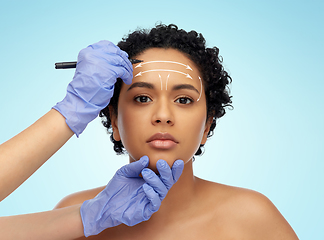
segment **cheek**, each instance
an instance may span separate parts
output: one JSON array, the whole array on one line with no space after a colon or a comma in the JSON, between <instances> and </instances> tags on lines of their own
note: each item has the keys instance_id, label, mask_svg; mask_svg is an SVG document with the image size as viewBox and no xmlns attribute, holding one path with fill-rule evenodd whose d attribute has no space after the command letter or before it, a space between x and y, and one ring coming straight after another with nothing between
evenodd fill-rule
<instances>
[{"instance_id":1,"label":"cheek","mask_svg":"<svg viewBox=\"0 0 324 240\"><path fill-rule=\"evenodd\" d=\"M128 111L128 109L123 108L123 110L119 111L118 122L118 127L121 139L124 145L127 141L126 135L127 133L128 138L132 136L132 131L137 124L138 118L135 117L133 111Z\"/></svg>"},{"instance_id":2,"label":"cheek","mask_svg":"<svg viewBox=\"0 0 324 240\"><path fill-rule=\"evenodd\" d=\"M124 146L129 153L133 150L131 149L137 148L136 143L138 143L140 139L141 141L143 130L144 132L146 126L145 122L147 122L147 112L146 114L140 111L134 111L133 107L129 104L127 105L121 106L119 110L118 121L118 127L121 140Z\"/></svg>"},{"instance_id":3,"label":"cheek","mask_svg":"<svg viewBox=\"0 0 324 240\"><path fill-rule=\"evenodd\" d=\"M206 112L204 111L195 112L195 114L188 114L187 116L183 115L182 117L180 127L181 125L182 140L185 146L186 146L185 150L186 154L190 158L195 154L199 147L201 143L203 138L206 125L206 116L205 118Z\"/></svg>"},{"instance_id":4,"label":"cheek","mask_svg":"<svg viewBox=\"0 0 324 240\"><path fill-rule=\"evenodd\" d=\"M179 115L179 119L178 124L183 127L181 128L186 128L188 134L196 134L196 136L200 136L204 132L206 120L206 112L205 108L201 107L200 109L200 107L191 111L187 111L180 114Z\"/></svg>"}]
</instances>

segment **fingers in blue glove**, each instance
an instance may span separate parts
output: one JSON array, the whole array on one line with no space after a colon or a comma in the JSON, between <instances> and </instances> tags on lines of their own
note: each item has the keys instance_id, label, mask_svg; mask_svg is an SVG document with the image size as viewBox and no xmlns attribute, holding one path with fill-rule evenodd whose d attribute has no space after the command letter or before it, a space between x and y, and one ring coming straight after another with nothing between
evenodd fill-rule
<instances>
[{"instance_id":1,"label":"fingers in blue glove","mask_svg":"<svg viewBox=\"0 0 324 240\"><path fill-rule=\"evenodd\" d=\"M90 45L86 48L80 51L78 58L78 64L83 60L81 59L87 58L93 60L94 62L100 60L104 60L111 65L109 69L114 71L117 78L121 78L126 84L130 84L132 82L133 74L133 68L131 63L128 58L128 54L124 51L123 51L117 46L111 42L106 40L104 40ZM96 53L94 59L92 53L93 49ZM99 66L103 66L102 64L98 64ZM117 68L112 68L113 65Z\"/></svg>"},{"instance_id":2,"label":"fingers in blue glove","mask_svg":"<svg viewBox=\"0 0 324 240\"><path fill-rule=\"evenodd\" d=\"M183 171L184 167L184 161L182 160L176 160L173 165L171 169L173 178L175 182L177 182L181 175Z\"/></svg>"},{"instance_id":3,"label":"fingers in blue glove","mask_svg":"<svg viewBox=\"0 0 324 240\"><path fill-rule=\"evenodd\" d=\"M161 180L151 169L146 168L141 171L143 178L149 186L150 185L159 195L161 200L163 200L165 197L168 191L167 187L165 185Z\"/></svg>"},{"instance_id":4,"label":"fingers in blue glove","mask_svg":"<svg viewBox=\"0 0 324 240\"><path fill-rule=\"evenodd\" d=\"M179 160L175 161L171 170L170 168L166 161L162 160L158 160L157 164L157 168L160 174L160 178L163 182L167 188L169 190L173 185L178 180L182 173L184 166L184 162L181 160Z\"/></svg>"},{"instance_id":5,"label":"fingers in blue glove","mask_svg":"<svg viewBox=\"0 0 324 240\"><path fill-rule=\"evenodd\" d=\"M139 160L126 165L121 168L117 171L117 174L127 177L139 177L139 175L142 171L143 169L147 167L149 163L149 159L148 156L144 156L139 159Z\"/></svg>"},{"instance_id":6,"label":"fingers in blue glove","mask_svg":"<svg viewBox=\"0 0 324 240\"><path fill-rule=\"evenodd\" d=\"M150 202L150 204L149 208L152 212L156 212L159 208L161 205L161 200L159 195L151 186L146 183L142 186L142 187L146 195Z\"/></svg>"},{"instance_id":7,"label":"fingers in blue glove","mask_svg":"<svg viewBox=\"0 0 324 240\"><path fill-rule=\"evenodd\" d=\"M98 42L90 45L88 46L91 47L93 49L99 49L106 53L111 54L121 55L125 60L128 59L128 54L124 51L123 51L117 46L113 43L109 41L105 40L102 40Z\"/></svg>"},{"instance_id":8,"label":"fingers in blue glove","mask_svg":"<svg viewBox=\"0 0 324 240\"><path fill-rule=\"evenodd\" d=\"M165 185L168 190L171 188L174 183L173 176L172 177L172 172L169 166L165 160L158 160L156 164L157 169L160 175L160 178L161 180Z\"/></svg>"},{"instance_id":9,"label":"fingers in blue glove","mask_svg":"<svg viewBox=\"0 0 324 240\"><path fill-rule=\"evenodd\" d=\"M121 55L120 55L109 53L104 52L99 50L96 54L96 58L98 58L101 62L97 64L96 65L96 66L105 67L104 70L111 71L113 71L113 75L117 78L121 78L126 84L130 84L132 82L133 74L133 68L131 63L128 58ZM103 60L108 64L102 64L102 60Z\"/></svg>"},{"instance_id":10,"label":"fingers in blue glove","mask_svg":"<svg viewBox=\"0 0 324 240\"><path fill-rule=\"evenodd\" d=\"M109 53L107 54L115 53L115 54L120 56L124 61L127 65L129 70L131 70L130 72L132 73L133 68L131 63L128 58L129 56L126 52L122 50L117 46L111 42L106 40L104 40L98 43L102 43L104 46L104 52Z\"/></svg>"}]
</instances>

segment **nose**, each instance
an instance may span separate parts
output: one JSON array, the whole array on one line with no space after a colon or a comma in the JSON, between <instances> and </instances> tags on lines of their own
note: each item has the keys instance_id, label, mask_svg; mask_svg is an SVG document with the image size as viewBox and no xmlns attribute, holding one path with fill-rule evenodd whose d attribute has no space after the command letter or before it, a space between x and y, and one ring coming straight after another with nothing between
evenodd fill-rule
<instances>
[{"instance_id":1,"label":"nose","mask_svg":"<svg viewBox=\"0 0 324 240\"><path fill-rule=\"evenodd\" d=\"M163 124L171 126L174 124L174 118L171 104L166 100L160 100L155 106L154 112L152 116L152 124L155 125L160 124L158 125L163 125Z\"/></svg>"}]
</instances>

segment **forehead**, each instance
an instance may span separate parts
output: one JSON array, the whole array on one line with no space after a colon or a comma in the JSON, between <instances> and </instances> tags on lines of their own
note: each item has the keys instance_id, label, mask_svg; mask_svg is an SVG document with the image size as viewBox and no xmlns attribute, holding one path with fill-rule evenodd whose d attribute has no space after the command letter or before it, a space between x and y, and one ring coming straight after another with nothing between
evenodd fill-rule
<instances>
[{"instance_id":1,"label":"forehead","mask_svg":"<svg viewBox=\"0 0 324 240\"><path fill-rule=\"evenodd\" d=\"M133 82L139 81L147 79L151 79L160 75L162 78L169 75L171 79L176 79L186 81L191 81L193 83L197 81L200 73L195 63L188 58L185 54L175 49L169 48L170 49L158 48L151 48L136 56L134 58L144 61L138 64L133 65L134 72L133 73Z\"/></svg>"},{"instance_id":2,"label":"forehead","mask_svg":"<svg viewBox=\"0 0 324 240\"><path fill-rule=\"evenodd\" d=\"M183 53L178 50L171 48L166 48L168 49L162 48L152 48L148 49L136 56L138 58L143 58L142 60L152 61L155 60L170 60L170 61L174 60L178 60L184 62L193 64L192 63L192 61Z\"/></svg>"}]
</instances>

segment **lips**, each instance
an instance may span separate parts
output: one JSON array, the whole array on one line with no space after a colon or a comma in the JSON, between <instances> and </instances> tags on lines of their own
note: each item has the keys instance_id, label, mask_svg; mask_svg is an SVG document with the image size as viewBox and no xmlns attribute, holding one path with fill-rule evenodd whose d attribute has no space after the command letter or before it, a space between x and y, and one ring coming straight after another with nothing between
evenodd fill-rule
<instances>
[{"instance_id":1,"label":"lips","mask_svg":"<svg viewBox=\"0 0 324 240\"><path fill-rule=\"evenodd\" d=\"M171 134L167 133L156 133L147 140L147 142L151 147L159 149L170 149L175 147L178 143L178 142Z\"/></svg>"}]
</instances>

